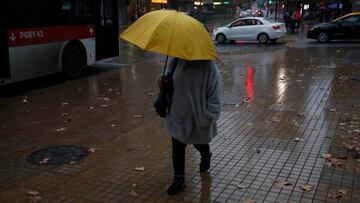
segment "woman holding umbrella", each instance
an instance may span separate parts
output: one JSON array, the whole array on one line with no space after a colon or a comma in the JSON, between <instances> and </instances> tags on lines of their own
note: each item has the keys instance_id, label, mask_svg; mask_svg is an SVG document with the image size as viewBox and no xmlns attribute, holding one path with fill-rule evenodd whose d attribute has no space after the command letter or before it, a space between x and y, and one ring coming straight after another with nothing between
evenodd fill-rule
<instances>
[{"instance_id":1,"label":"woman holding umbrella","mask_svg":"<svg viewBox=\"0 0 360 203\"><path fill-rule=\"evenodd\" d=\"M151 12L143 16L125 31L121 36L124 39L135 44L143 49L157 52L172 56L177 58L170 63L170 70L166 71L173 74L172 78L173 82L173 91L171 108L165 118L165 125L172 139L172 154L174 174L174 180L167 190L168 194L173 195L182 190L185 186L185 149L188 144L192 144L201 153L201 159L199 167L200 172L207 172L210 167L211 154L209 144L214 136L217 134L217 127L216 122L219 117L221 109L221 79L219 71L214 61L217 57L216 51L213 43L208 33L201 23L183 13L175 11L167 11L163 10ZM161 76L158 83L162 90L165 82Z\"/></svg>"}]
</instances>

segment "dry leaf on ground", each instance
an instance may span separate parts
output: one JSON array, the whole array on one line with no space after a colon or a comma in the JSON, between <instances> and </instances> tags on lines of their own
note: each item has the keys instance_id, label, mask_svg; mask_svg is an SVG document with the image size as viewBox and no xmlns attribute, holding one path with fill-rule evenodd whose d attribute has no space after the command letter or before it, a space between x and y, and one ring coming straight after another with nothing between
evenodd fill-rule
<instances>
[{"instance_id":1,"label":"dry leaf on ground","mask_svg":"<svg viewBox=\"0 0 360 203\"><path fill-rule=\"evenodd\" d=\"M137 118L142 118L144 116L140 115L135 115L132 117Z\"/></svg>"},{"instance_id":2,"label":"dry leaf on ground","mask_svg":"<svg viewBox=\"0 0 360 203\"><path fill-rule=\"evenodd\" d=\"M338 199L343 197L347 195L348 194L347 191L343 190L339 190L335 192L332 192L328 193L328 197L331 199Z\"/></svg>"},{"instance_id":3,"label":"dry leaf on ground","mask_svg":"<svg viewBox=\"0 0 360 203\"><path fill-rule=\"evenodd\" d=\"M256 200L251 198L247 199L246 199L244 203L256 203Z\"/></svg>"},{"instance_id":4,"label":"dry leaf on ground","mask_svg":"<svg viewBox=\"0 0 360 203\"><path fill-rule=\"evenodd\" d=\"M307 191L312 191L313 189L313 185L307 184L302 185L300 188L302 189L300 190Z\"/></svg>"},{"instance_id":5,"label":"dry leaf on ground","mask_svg":"<svg viewBox=\"0 0 360 203\"><path fill-rule=\"evenodd\" d=\"M70 161L69 164L72 165L76 164L78 162L74 161Z\"/></svg>"},{"instance_id":6,"label":"dry leaf on ground","mask_svg":"<svg viewBox=\"0 0 360 203\"><path fill-rule=\"evenodd\" d=\"M66 106L70 104L68 102L64 102L63 101L62 106Z\"/></svg>"},{"instance_id":7,"label":"dry leaf on ground","mask_svg":"<svg viewBox=\"0 0 360 203\"><path fill-rule=\"evenodd\" d=\"M139 171L144 171L146 169L142 166L140 167L135 167L134 170Z\"/></svg>"},{"instance_id":8,"label":"dry leaf on ground","mask_svg":"<svg viewBox=\"0 0 360 203\"><path fill-rule=\"evenodd\" d=\"M329 159L333 157L334 156L328 153L325 154L322 154L322 157L326 159Z\"/></svg>"},{"instance_id":9,"label":"dry leaf on ground","mask_svg":"<svg viewBox=\"0 0 360 203\"><path fill-rule=\"evenodd\" d=\"M96 149L95 148L91 148L90 147L89 152L93 152L91 153L95 152Z\"/></svg>"},{"instance_id":10,"label":"dry leaf on ground","mask_svg":"<svg viewBox=\"0 0 360 203\"><path fill-rule=\"evenodd\" d=\"M41 196L31 196L30 198L30 202L33 203L39 202L42 198Z\"/></svg>"},{"instance_id":11,"label":"dry leaf on ground","mask_svg":"<svg viewBox=\"0 0 360 203\"><path fill-rule=\"evenodd\" d=\"M37 191L30 190L26 193L28 194L26 195L35 196L39 195L39 192Z\"/></svg>"},{"instance_id":12,"label":"dry leaf on ground","mask_svg":"<svg viewBox=\"0 0 360 203\"><path fill-rule=\"evenodd\" d=\"M132 191L128 194L131 196L136 197L138 196L138 192L137 194L134 190L130 190Z\"/></svg>"},{"instance_id":13,"label":"dry leaf on ground","mask_svg":"<svg viewBox=\"0 0 360 203\"><path fill-rule=\"evenodd\" d=\"M50 159L49 158L45 158L37 163L41 164L39 165L47 164Z\"/></svg>"},{"instance_id":14,"label":"dry leaf on ground","mask_svg":"<svg viewBox=\"0 0 360 203\"><path fill-rule=\"evenodd\" d=\"M237 185L237 188L240 189L244 189L248 186L244 185Z\"/></svg>"},{"instance_id":15,"label":"dry leaf on ground","mask_svg":"<svg viewBox=\"0 0 360 203\"><path fill-rule=\"evenodd\" d=\"M275 181L275 185L279 187L283 187L289 185L290 185L292 184L284 179L280 178L276 180Z\"/></svg>"},{"instance_id":16,"label":"dry leaf on ground","mask_svg":"<svg viewBox=\"0 0 360 203\"><path fill-rule=\"evenodd\" d=\"M25 96L23 100L21 101L24 103L28 103L28 97Z\"/></svg>"},{"instance_id":17,"label":"dry leaf on ground","mask_svg":"<svg viewBox=\"0 0 360 203\"><path fill-rule=\"evenodd\" d=\"M138 186L138 184L132 184L133 189L134 188Z\"/></svg>"},{"instance_id":18,"label":"dry leaf on ground","mask_svg":"<svg viewBox=\"0 0 360 203\"><path fill-rule=\"evenodd\" d=\"M297 136L294 140L294 142L304 141L305 140L298 137Z\"/></svg>"},{"instance_id":19,"label":"dry leaf on ground","mask_svg":"<svg viewBox=\"0 0 360 203\"><path fill-rule=\"evenodd\" d=\"M56 129L57 132L64 131L66 131L66 128L63 127L61 128Z\"/></svg>"}]
</instances>

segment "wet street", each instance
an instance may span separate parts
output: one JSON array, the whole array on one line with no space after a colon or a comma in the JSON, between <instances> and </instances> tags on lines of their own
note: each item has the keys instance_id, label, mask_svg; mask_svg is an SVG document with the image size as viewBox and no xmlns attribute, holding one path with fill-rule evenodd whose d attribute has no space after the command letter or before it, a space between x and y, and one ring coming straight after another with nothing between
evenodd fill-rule
<instances>
[{"instance_id":1,"label":"wet street","mask_svg":"<svg viewBox=\"0 0 360 203\"><path fill-rule=\"evenodd\" d=\"M291 35L275 44L261 45L256 43L238 42L233 44L217 45L220 60L218 64L223 79L223 109L218 124L218 134L210 145L213 155L209 174L199 174L200 155L192 146L187 146L186 163L186 189L177 196L168 196L165 191L172 180L171 141L163 126L163 121L154 113L153 103L157 93L155 78L162 72L165 56L145 52L122 41L120 45L120 57L105 60L88 69L84 77L73 81L63 81L59 75L13 85L0 87L0 202L216 202L295 202L360 202L360 42L335 42L320 44L297 35Z\"/></svg>"}]
</instances>

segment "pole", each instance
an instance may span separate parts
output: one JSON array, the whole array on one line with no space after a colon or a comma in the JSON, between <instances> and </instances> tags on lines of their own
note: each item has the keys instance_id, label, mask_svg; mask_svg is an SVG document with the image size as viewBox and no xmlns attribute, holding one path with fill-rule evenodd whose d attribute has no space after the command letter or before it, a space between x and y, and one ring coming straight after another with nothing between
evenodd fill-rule
<instances>
[{"instance_id":1,"label":"pole","mask_svg":"<svg viewBox=\"0 0 360 203\"><path fill-rule=\"evenodd\" d=\"M277 9L278 0L275 0L275 21L277 21L277 11L278 7Z\"/></svg>"}]
</instances>

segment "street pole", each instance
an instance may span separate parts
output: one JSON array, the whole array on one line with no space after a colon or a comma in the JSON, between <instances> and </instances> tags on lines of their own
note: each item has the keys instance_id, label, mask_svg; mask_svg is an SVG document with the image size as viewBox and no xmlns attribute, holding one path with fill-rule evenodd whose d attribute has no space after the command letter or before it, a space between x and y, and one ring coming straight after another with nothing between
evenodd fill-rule
<instances>
[{"instance_id":1,"label":"street pole","mask_svg":"<svg viewBox=\"0 0 360 203\"><path fill-rule=\"evenodd\" d=\"M275 0L275 21L277 21L277 8L278 0Z\"/></svg>"}]
</instances>

